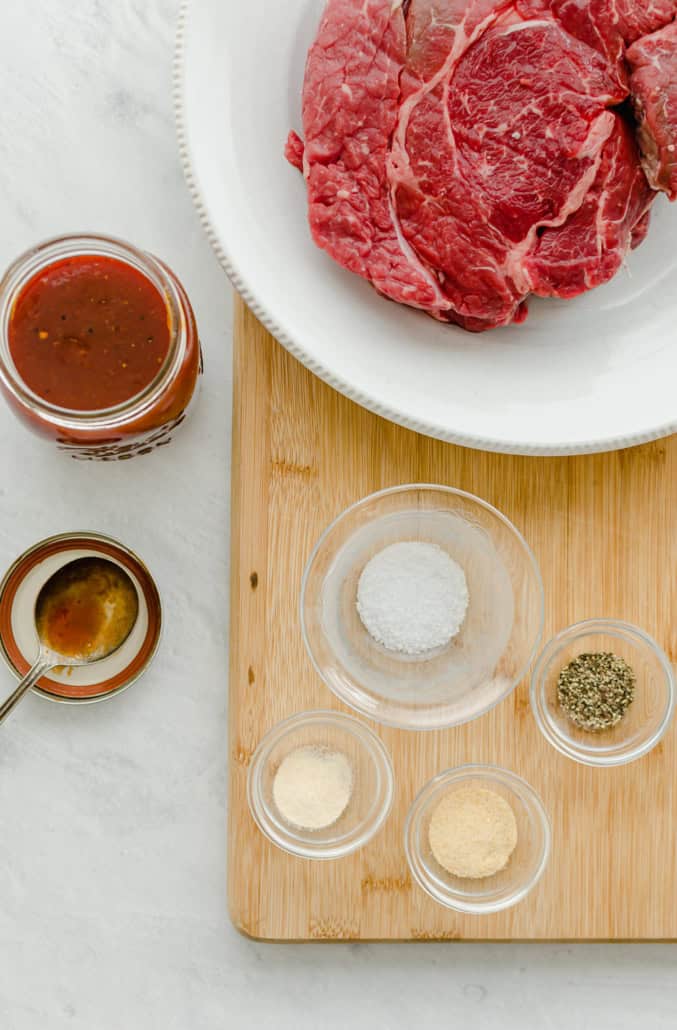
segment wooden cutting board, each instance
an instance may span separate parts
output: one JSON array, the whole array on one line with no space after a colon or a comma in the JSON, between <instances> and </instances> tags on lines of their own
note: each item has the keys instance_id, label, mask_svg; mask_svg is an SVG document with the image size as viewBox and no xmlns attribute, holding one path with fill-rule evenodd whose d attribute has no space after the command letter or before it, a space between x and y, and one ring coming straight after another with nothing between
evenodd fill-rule
<instances>
[{"instance_id":1,"label":"wooden cutting board","mask_svg":"<svg viewBox=\"0 0 677 1030\"><path fill-rule=\"evenodd\" d=\"M586 769L560 756L541 738L530 712L527 681L494 711L468 726L429 735L378 729L394 760L397 802L383 832L358 854L336 862L313 863L289 857L266 842L249 814L246 798L246 769L263 734L284 717L311 708L341 708L314 672L304 650L297 614L303 566L323 529L345 507L370 492L396 484L420 481L453 485L482 496L503 511L525 533L540 562L546 588L546 636L576 620L594 616L621 617L645 627L677 662L677 437L610 455L561 459L525 458L475 452L421 437L367 413L316 379L278 345L238 300L235 333L230 710L229 904L233 923L247 935L272 941L484 939L497 940L656 940L677 938L677 752L674 727L649 757L619 770ZM480 917L458 915L436 905L410 878L402 844L405 814L416 793L434 773L469 761L498 763L524 776L542 796L553 823L553 854L544 878L525 902L506 912Z\"/></svg>"}]
</instances>

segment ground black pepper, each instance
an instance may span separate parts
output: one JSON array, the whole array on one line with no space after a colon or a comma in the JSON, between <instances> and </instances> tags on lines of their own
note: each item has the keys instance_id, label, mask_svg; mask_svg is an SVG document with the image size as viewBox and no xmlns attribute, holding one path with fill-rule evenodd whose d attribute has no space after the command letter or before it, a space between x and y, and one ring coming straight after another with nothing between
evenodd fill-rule
<instances>
[{"instance_id":1,"label":"ground black pepper","mask_svg":"<svg viewBox=\"0 0 677 1030\"><path fill-rule=\"evenodd\" d=\"M558 683L558 702L571 720L580 728L588 731L599 732L615 727L625 715L634 698L636 681L635 673L625 660L611 652L581 654L560 671Z\"/></svg>"}]
</instances>

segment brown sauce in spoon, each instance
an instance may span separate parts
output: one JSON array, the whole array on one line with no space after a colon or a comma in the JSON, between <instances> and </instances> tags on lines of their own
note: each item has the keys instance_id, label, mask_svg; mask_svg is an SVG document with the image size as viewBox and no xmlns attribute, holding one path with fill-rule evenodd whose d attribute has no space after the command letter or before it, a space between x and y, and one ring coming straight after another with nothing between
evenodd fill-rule
<instances>
[{"instance_id":1,"label":"brown sauce in spoon","mask_svg":"<svg viewBox=\"0 0 677 1030\"><path fill-rule=\"evenodd\" d=\"M52 576L40 591L35 610L37 631L43 645L65 658L86 661L95 661L105 657L120 647L131 631L138 616L138 597L135 587L126 572L115 563L100 558L83 558L69 563Z\"/></svg>"}]
</instances>

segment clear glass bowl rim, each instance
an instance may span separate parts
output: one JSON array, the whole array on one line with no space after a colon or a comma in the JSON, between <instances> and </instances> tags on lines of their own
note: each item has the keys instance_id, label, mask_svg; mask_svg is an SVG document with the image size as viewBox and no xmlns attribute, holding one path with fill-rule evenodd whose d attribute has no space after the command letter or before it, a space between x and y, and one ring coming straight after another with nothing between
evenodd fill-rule
<instances>
[{"instance_id":1,"label":"clear glass bowl rim","mask_svg":"<svg viewBox=\"0 0 677 1030\"><path fill-rule=\"evenodd\" d=\"M266 838L282 850L297 857L318 861L338 859L357 851L376 835L385 823L392 809L395 791L394 774L391 757L385 745L368 725L351 715L331 710L318 709L294 714L275 724L262 738L253 755L247 775L247 799L250 811L257 825ZM299 840L291 841L278 832L275 821L269 817L268 807L263 800L259 784L260 778L271 751L288 733L305 726L328 723L337 726L360 740L361 745L369 751L377 767L383 800L371 819L367 821L337 844L304 846Z\"/></svg>"},{"instance_id":2,"label":"clear glass bowl rim","mask_svg":"<svg viewBox=\"0 0 677 1030\"><path fill-rule=\"evenodd\" d=\"M423 786L410 806L406 819L404 831L404 847L409 868L416 882L435 902L460 913L475 915L492 914L513 907L524 899L538 883L546 869L550 856L552 844L552 832L550 818L538 793L525 779L510 770L494 764L470 763L448 769L436 775ZM536 812L543 835L543 844L537 867L528 879L498 901L472 901L454 897L452 893L442 894L428 882L422 872L423 864L419 859L419 852L413 845L415 825L430 797L443 786L479 777L483 775L497 778L518 797L517 786L528 795Z\"/></svg>"},{"instance_id":3,"label":"clear glass bowl rim","mask_svg":"<svg viewBox=\"0 0 677 1030\"><path fill-rule=\"evenodd\" d=\"M300 622L304 646L315 670L324 683L341 702L363 717L390 728L420 732L443 730L466 724L484 716L508 698L524 678L532 664L542 642L545 620L545 591L539 564L532 549L521 532L505 514L488 502L476 495L458 488L442 484L422 483L409 483L376 491L359 499L340 512L327 526L314 546L306 564L302 579L299 602ZM385 497L411 491L429 491L453 495L475 503L497 518L515 536L525 553L535 577L540 597L539 626L530 652L510 687L503 695L480 711L462 720L431 722L422 724L389 718L385 715L376 715L371 709L358 707L352 699L337 691L325 676L317 659L310 641L305 615L305 601L308 583L314 564L331 534L340 523L363 506Z\"/></svg>"},{"instance_id":4,"label":"clear glass bowl rim","mask_svg":"<svg viewBox=\"0 0 677 1030\"><path fill-rule=\"evenodd\" d=\"M531 679L530 699L533 715L542 735L559 753L581 764L596 767L615 767L630 763L649 753L663 737L669 727L674 713L677 688L674 672L667 656L655 639L643 629L624 620L597 618L578 621L563 629L550 639L538 657ZM573 745L554 729L545 713L547 708L544 698L545 678L551 664L566 644L579 638L605 633L623 638L632 638L635 645L638 637L644 646L652 652L662 666L666 691L665 711L659 725L654 733L635 747L621 754L612 751L603 753L586 749L584 745Z\"/></svg>"}]
</instances>

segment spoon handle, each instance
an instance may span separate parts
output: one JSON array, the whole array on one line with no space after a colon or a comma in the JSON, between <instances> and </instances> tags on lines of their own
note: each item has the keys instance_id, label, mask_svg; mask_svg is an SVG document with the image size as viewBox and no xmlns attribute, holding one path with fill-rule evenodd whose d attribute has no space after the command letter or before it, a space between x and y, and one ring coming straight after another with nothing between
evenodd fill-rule
<instances>
[{"instance_id":1,"label":"spoon handle","mask_svg":"<svg viewBox=\"0 0 677 1030\"><path fill-rule=\"evenodd\" d=\"M4 721L14 708L23 698L28 691L37 683L42 676L54 666L53 660L45 656L40 656L37 662L21 681L15 690L5 701L0 707L0 724Z\"/></svg>"}]
</instances>

